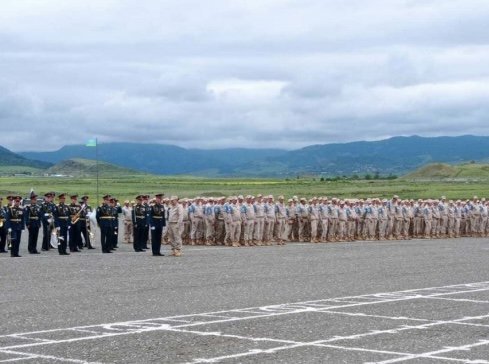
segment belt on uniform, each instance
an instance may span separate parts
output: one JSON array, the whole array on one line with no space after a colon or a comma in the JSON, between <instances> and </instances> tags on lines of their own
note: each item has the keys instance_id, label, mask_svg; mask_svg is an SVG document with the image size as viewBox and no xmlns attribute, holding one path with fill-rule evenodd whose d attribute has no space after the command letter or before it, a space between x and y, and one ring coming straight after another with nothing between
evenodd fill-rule
<instances>
[{"instance_id":1,"label":"belt on uniform","mask_svg":"<svg viewBox=\"0 0 489 364\"><path fill-rule=\"evenodd\" d=\"M66 220L69 218L66 216L62 216L57 218L61 219Z\"/></svg>"},{"instance_id":2,"label":"belt on uniform","mask_svg":"<svg viewBox=\"0 0 489 364\"><path fill-rule=\"evenodd\" d=\"M29 217L30 220L37 220L40 218L36 217Z\"/></svg>"},{"instance_id":3,"label":"belt on uniform","mask_svg":"<svg viewBox=\"0 0 489 364\"><path fill-rule=\"evenodd\" d=\"M163 216L154 216L151 218L156 219L163 219Z\"/></svg>"},{"instance_id":4,"label":"belt on uniform","mask_svg":"<svg viewBox=\"0 0 489 364\"><path fill-rule=\"evenodd\" d=\"M12 219L9 221L14 222L20 222L23 220L19 219Z\"/></svg>"},{"instance_id":5,"label":"belt on uniform","mask_svg":"<svg viewBox=\"0 0 489 364\"><path fill-rule=\"evenodd\" d=\"M178 224L178 222L170 222L170 224Z\"/></svg>"},{"instance_id":6,"label":"belt on uniform","mask_svg":"<svg viewBox=\"0 0 489 364\"><path fill-rule=\"evenodd\" d=\"M87 219L83 218L79 218L79 221L85 221Z\"/></svg>"},{"instance_id":7,"label":"belt on uniform","mask_svg":"<svg viewBox=\"0 0 489 364\"><path fill-rule=\"evenodd\" d=\"M134 217L139 218L141 219L146 217L143 215L139 215Z\"/></svg>"},{"instance_id":8,"label":"belt on uniform","mask_svg":"<svg viewBox=\"0 0 489 364\"><path fill-rule=\"evenodd\" d=\"M114 217L110 216L103 216L99 218L103 219L114 219Z\"/></svg>"}]
</instances>

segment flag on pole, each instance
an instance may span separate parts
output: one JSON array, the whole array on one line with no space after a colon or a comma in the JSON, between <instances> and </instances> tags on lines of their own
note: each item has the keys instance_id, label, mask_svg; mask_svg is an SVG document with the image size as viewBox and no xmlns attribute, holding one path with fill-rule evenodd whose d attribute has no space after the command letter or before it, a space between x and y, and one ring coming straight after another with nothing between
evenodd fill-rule
<instances>
[{"instance_id":1,"label":"flag on pole","mask_svg":"<svg viewBox=\"0 0 489 364\"><path fill-rule=\"evenodd\" d=\"M87 147L96 147L97 145L97 141L94 137L93 139L89 139L86 144Z\"/></svg>"}]
</instances>

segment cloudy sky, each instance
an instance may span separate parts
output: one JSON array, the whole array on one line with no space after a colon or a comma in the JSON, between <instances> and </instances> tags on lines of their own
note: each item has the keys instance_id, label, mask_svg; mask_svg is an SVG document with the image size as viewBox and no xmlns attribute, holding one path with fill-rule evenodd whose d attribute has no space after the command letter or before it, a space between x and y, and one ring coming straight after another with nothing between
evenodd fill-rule
<instances>
[{"instance_id":1,"label":"cloudy sky","mask_svg":"<svg viewBox=\"0 0 489 364\"><path fill-rule=\"evenodd\" d=\"M96 136L101 142L122 141L169 143L186 147L219 148L234 146L296 148L312 144L361 140L375 140L397 135L489 135L489 0L124 0L2 0L0 17L0 144L14 151L55 150L66 144L78 144Z\"/></svg>"}]
</instances>

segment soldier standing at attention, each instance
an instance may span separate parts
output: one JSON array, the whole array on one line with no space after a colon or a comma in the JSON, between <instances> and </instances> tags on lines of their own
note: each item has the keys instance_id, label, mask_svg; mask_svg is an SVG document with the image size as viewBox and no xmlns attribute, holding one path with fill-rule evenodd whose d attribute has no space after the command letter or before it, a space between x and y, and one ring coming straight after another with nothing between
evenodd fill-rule
<instances>
[{"instance_id":1,"label":"soldier standing at attention","mask_svg":"<svg viewBox=\"0 0 489 364\"><path fill-rule=\"evenodd\" d=\"M95 249L91 243L91 236L90 238L91 231L89 217L92 211L92 207L88 205L88 201L89 197L85 195L81 197L82 205L82 210L80 213L80 225L81 235L83 236L84 244L83 246L89 249ZM81 245L81 238L80 243Z\"/></svg>"},{"instance_id":2,"label":"soldier standing at attention","mask_svg":"<svg viewBox=\"0 0 489 364\"><path fill-rule=\"evenodd\" d=\"M66 194L63 193L58 196L59 203L56 207L55 220L56 229L59 236L57 237L59 238L58 251L60 255L69 255L66 250L67 249L68 231L69 225L70 211L69 207L65 203Z\"/></svg>"},{"instance_id":3,"label":"soldier standing at attention","mask_svg":"<svg viewBox=\"0 0 489 364\"><path fill-rule=\"evenodd\" d=\"M44 195L44 200L41 206L42 214L43 237L41 250L48 251L51 247L50 243L52 231L55 225L54 221L56 212L56 206L53 202L53 197L54 199L55 193L53 192L49 192Z\"/></svg>"},{"instance_id":4,"label":"soldier standing at attention","mask_svg":"<svg viewBox=\"0 0 489 364\"><path fill-rule=\"evenodd\" d=\"M205 235L205 245L208 246L214 245L216 243L215 234L215 219L216 217L215 212L214 199L209 197L207 205L205 203L204 209Z\"/></svg>"},{"instance_id":5,"label":"soldier standing at attention","mask_svg":"<svg viewBox=\"0 0 489 364\"><path fill-rule=\"evenodd\" d=\"M124 226L124 243L132 243L132 234L133 230L132 217L132 206L130 206L129 201L130 200L125 200L123 208L122 206L122 211Z\"/></svg>"},{"instance_id":6,"label":"soldier standing at attention","mask_svg":"<svg viewBox=\"0 0 489 364\"><path fill-rule=\"evenodd\" d=\"M170 205L168 217L169 224L168 229L170 242L172 249L171 255L177 257L182 255L181 251L182 247L182 238L183 218L183 206L179 204L177 195L170 198Z\"/></svg>"},{"instance_id":7,"label":"soldier standing at attention","mask_svg":"<svg viewBox=\"0 0 489 364\"><path fill-rule=\"evenodd\" d=\"M41 220L42 214L41 207L37 203L37 195L33 192L31 192L30 197L31 201L29 205L24 208L24 215L25 223L27 227L29 233L28 240L28 252L31 254L39 254L37 248L37 244L40 226L41 226Z\"/></svg>"},{"instance_id":8,"label":"soldier standing at attention","mask_svg":"<svg viewBox=\"0 0 489 364\"><path fill-rule=\"evenodd\" d=\"M319 207L317 203L317 199L315 196L314 198L310 200L310 204L308 208L309 215L310 231L310 242L313 243L319 243L318 233L317 228L318 228L319 216Z\"/></svg>"},{"instance_id":9,"label":"soldier standing at attention","mask_svg":"<svg viewBox=\"0 0 489 364\"><path fill-rule=\"evenodd\" d=\"M136 252L143 252L145 248L145 231L148 231L148 220L146 214L146 208L143 204L143 196L139 194L136 198L136 204L133 209L132 214L132 218L134 229L134 242L133 247Z\"/></svg>"},{"instance_id":10,"label":"soldier standing at attention","mask_svg":"<svg viewBox=\"0 0 489 364\"><path fill-rule=\"evenodd\" d=\"M4 198L0 197L0 253L5 253L9 252L5 249L6 247L6 239L7 235L6 220L7 208L2 205L3 199Z\"/></svg>"},{"instance_id":11,"label":"soldier standing at attention","mask_svg":"<svg viewBox=\"0 0 489 364\"><path fill-rule=\"evenodd\" d=\"M102 253L111 253L110 246L111 221L113 218L111 211L111 208L109 204L110 195L104 195L103 198L103 203L97 208L96 213L96 217L97 223L100 228L101 238L101 243Z\"/></svg>"},{"instance_id":12,"label":"soldier standing at attention","mask_svg":"<svg viewBox=\"0 0 489 364\"><path fill-rule=\"evenodd\" d=\"M81 206L77 200L79 195L75 194L70 196L71 200L71 204L69 206L69 214L70 218L69 225L69 246L70 252L79 252L80 245L82 245L81 240L81 228L79 219L80 217Z\"/></svg>"},{"instance_id":13,"label":"soldier standing at attention","mask_svg":"<svg viewBox=\"0 0 489 364\"><path fill-rule=\"evenodd\" d=\"M160 253L163 228L166 224L165 215L165 209L162 203L162 198L163 194L161 193L155 195L155 201L150 210L150 215L149 220L151 235L152 252L153 256L164 256L161 252Z\"/></svg>"},{"instance_id":14,"label":"soldier standing at attention","mask_svg":"<svg viewBox=\"0 0 489 364\"><path fill-rule=\"evenodd\" d=\"M22 207L20 206L21 196L13 196L13 205L7 208L6 220L7 230L11 235L11 257L20 257L19 252L22 230L24 230L24 219Z\"/></svg>"},{"instance_id":15,"label":"soldier standing at attention","mask_svg":"<svg viewBox=\"0 0 489 364\"><path fill-rule=\"evenodd\" d=\"M255 214L254 239L254 243L259 246L263 243L265 220L265 211L264 206L262 200L263 195L258 194L255 202L253 206Z\"/></svg>"},{"instance_id":16,"label":"soldier standing at attention","mask_svg":"<svg viewBox=\"0 0 489 364\"><path fill-rule=\"evenodd\" d=\"M286 224L287 216L286 207L284 203L284 196L280 195L278 198L278 202L275 206L276 225L275 230L275 236L278 245L284 245L287 238L286 235Z\"/></svg>"}]
</instances>

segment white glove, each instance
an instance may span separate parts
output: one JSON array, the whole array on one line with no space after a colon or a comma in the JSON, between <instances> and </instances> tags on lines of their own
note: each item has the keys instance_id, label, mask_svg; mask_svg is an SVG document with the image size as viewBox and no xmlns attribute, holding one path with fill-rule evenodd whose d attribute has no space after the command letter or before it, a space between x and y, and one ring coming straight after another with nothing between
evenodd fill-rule
<instances>
[{"instance_id":1,"label":"white glove","mask_svg":"<svg viewBox=\"0 0 489 364\"><path fill-rule=\"evenodd\" d=\"M151 230L155 230L155 227L153 226L151 226Z\"/></svg>"},{"instance_id":2,"label":"white glove","mask_svg":"<svg viewBox=\"0 0 489 364\"><path fill-rule=\"evenodd\" d=\"M59 231L60 231L60 227L57 227L56 230Z\"/></svg>"},{"instance_id":3,"label":"white glove","mask_svg":"<svg viewBox=\"0 0 489 364\"><path fill-rule=\"evenodd\" d=\"M47 213L44 214L45 217L49 217L49 214Z\"/></svg>"},{"instance_id":4,"label":"white glove","mask_svg":"<svg viewBox=\"0 0 489 364\"><path fill-rule=\"evenodd\" d=\"M9 233L13 231L12 230L11 228L8 228L8 231Z\"/></svg>"}]
</instances>

